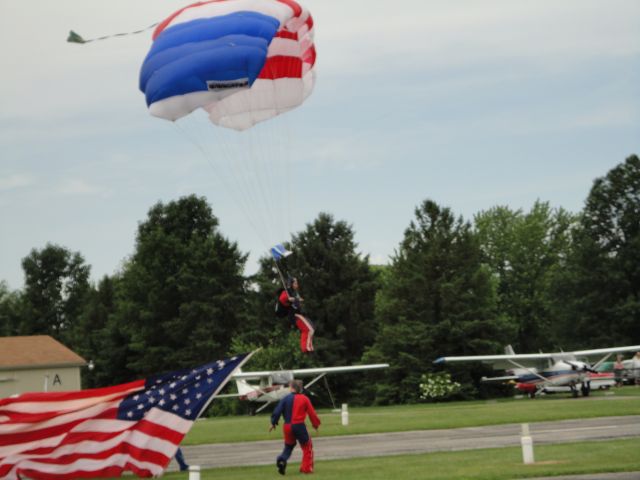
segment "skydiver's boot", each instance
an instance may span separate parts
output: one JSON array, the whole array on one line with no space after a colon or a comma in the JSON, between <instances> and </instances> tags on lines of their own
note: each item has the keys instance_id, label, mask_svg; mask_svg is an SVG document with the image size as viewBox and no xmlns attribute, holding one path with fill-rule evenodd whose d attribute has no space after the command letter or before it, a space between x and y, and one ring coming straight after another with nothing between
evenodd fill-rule
<instances>
[{"instance_id":1,"label":"skydiver's boot","mask_svg":"<svg viewBox=\"0 0 640 480\"><path fill-rule=\"evenodd\" d=\"M285 475L285 474L287 463L286 461L282 459L278 459L277 461L277 465L278 471L281 475Z\"/></svg>"}]
</instances>

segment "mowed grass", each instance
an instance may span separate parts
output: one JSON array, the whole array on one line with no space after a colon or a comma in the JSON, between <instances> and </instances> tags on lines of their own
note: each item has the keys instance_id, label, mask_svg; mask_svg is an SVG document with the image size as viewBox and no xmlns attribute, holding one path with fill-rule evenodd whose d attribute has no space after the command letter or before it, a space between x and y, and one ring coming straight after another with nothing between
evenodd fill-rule
<instances>
[{"instance_id":1,"label":"mowed grass","mask_svg":"<svg viewBox=\"0 0 640 480\"><path fill-rule=\"evenodd\" d=\"M444 429L513 423L529 423L570 419L633 415L640 415L640 389L626 387L616 391L614 395L572 399L565 396L551 396L535 399L508 399L499 401L471 402L460 402L379 407L349 408L349 426L341 426L341 414L328 411L318 411L322 421L320 436L328 436L433 429ZM225 443L277 439L279 435L267 433L270 421L267 413L253 417L245 416L211 418L197 421L183 442L183 446L211 443Z\"/></svg>"},{"instance_id":2,"label":"mowed grass","mask_svg":"<svg viewBox=\"0 0 640 480\"><path fill-rule=\"evenodd\" d=\"M426 454L364 458L316 462L314 480L330 479L351 480L359 479L376 480L412 480L426 478L433 480L497 480L578 474L594 474L606 472L640 471L640 437L631 439L534 446L536 464L526 466L522 462L521 449L517 447L450 452L439 452ZM202 470L201 475L202 480L236 480L280 478L274 466L239 467ZM304 478L298 472L299 465L291 463L288 468L287 477ZM171 473L162 477L170 480L187 479L188 473Z\"/></svg>"}]
</instances>

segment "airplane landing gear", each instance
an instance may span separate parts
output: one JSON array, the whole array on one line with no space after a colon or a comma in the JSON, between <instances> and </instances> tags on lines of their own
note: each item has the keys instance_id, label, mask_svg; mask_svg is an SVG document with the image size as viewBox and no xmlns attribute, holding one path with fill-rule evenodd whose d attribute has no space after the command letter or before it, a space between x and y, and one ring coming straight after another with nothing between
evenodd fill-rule
<instances>
[{"instance_id":1,"label":"airplane landing gear","mask_svg":"<svg viewBox=\"0 0 640 480\"><path fill-rule=\"evenodd\" d=\"M572 385L570 386L572 395L573 398L577 398L579 393L575 385Z\"/></svg>"},{"instance_id":2,"label":"airplane landing gear","mask_svg":"<svg viewBox=\"0 0 640 480\"><path fill-rule=\"evenodd\" d=\"M588 397L590 393L590 382L583 382L581 388L581 392L584 397Z\"/></svg>"}]
</instances>

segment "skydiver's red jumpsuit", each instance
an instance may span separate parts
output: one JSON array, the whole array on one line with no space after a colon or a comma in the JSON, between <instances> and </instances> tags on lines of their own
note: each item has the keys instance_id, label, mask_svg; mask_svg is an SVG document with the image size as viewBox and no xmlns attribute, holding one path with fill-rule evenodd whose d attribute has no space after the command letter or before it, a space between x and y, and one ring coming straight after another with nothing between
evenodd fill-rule
<instances>
[{"instance_id":1,"label":"skydiver's red jumpsuit","mask_svg":"<svg viewBox=\"0 0 640 480\"><path fill-rule=\"evenodd\" d=\"M294 296L284 289L279 297L279 302L288 312L289 317L299 330L301 334L300 339L300 343L301 351L304 353L312 352L314 349L313 345L314 327L311 321L303 315L301 313L299 305L292 305L288 298Z\"/></svg>"},{"instance_id":2,"label":"skydiver's red jumpsuit","mask_svg":"<svg viewBox=\"0 0 640 480\"><path fill-rule=\"evenodd\" d=\"M313 427L317 429L321 423L308 397L303 394L290 393L279 402L271 417L271 425L276 426L281 415L284 417L283 433L284 437L284 448L281 454L277 458L277 460L287 462L291 455L296 444L296 439L300 444L303 454L302 462L300 468L300 472L305 473L313 473L314 464L312 440L308 433L305 423L306 416L308 415Z\"/></svg>"}]
</instances>

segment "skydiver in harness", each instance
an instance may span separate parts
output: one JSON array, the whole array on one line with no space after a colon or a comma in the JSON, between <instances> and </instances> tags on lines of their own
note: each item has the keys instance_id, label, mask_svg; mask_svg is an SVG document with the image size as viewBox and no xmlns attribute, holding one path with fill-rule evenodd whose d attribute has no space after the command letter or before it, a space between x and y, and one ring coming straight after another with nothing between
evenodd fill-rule
<instances>
[{"instance_id":1,"label":"skydiver in harness","mask_svg":"<svg viewBox=\"0 0 640 480\"><path fill-rule=\"evenodd\" d=\"M281 243L271 248L271 253L275 262L275 266L284 288L278 291L278 298L276 302L275 315L281 318L287 317L292 327L297 327L300 331L300 345L302 353L309 353L314 351L313 342L313 337L315 330L313 323L302 313L303 298L299 295L299 284L297 278L289 276L286 284L277 260L288 257L292 252L288 251Z\"/></svg>"},{"instance_id":2,"label":"skydiver in harness","mask_svg":"<svg viewBox=\"0 0 640 480\"><path fill-rule=\"evenodd\" d=\"M276 315L280 317L287 317L292 325L297 327L300 331L300 345L302 353L309 353L314 351L313 342L313 338L315 330L313 324L302 312L302 305L304 300L299 293L299 282L294 276L287 281L286 289L283 289L279 295L278 301L276 307Z\"/></svg>"}]
</instances>

